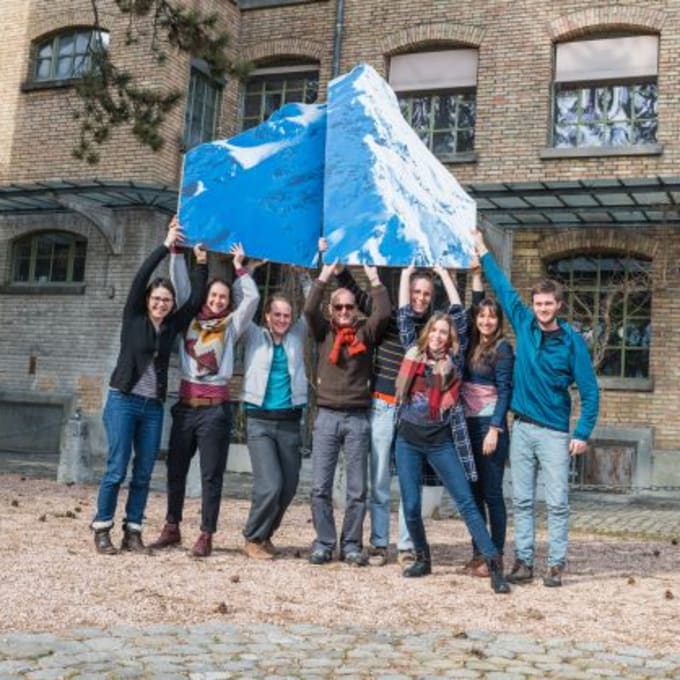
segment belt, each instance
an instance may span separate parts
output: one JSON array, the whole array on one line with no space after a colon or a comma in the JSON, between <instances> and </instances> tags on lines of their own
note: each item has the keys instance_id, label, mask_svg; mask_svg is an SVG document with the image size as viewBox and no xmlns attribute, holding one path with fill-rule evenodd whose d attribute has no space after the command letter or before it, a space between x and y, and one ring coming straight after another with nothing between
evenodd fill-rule
<instances>
[{"instance_id":1,"label":"belt","mask_svg":"<svg viewBox=\"0 0 680 680\"><path fill-rule=\"evenodd\" d=\"M213 397L215 398L207 397L184 397L180 399L180 403L193 408L215 406L225 403L227 401L222 397Z\"/></svg>"}]
</instances>

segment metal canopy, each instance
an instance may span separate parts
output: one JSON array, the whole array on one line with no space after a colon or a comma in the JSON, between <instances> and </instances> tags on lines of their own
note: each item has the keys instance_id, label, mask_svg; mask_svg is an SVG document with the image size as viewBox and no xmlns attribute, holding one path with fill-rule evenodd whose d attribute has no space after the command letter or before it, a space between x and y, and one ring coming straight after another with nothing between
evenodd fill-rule
<instances>
[{"instance_id":1,"label":"metal canopy","mask_svg":"<svg viewBox=\"0 0 680 680\"><path fill-rule=\"evenodd\" d=\"M60 199L69 196L85 199L92 204L104 208L114 209L140 206L156 208L173 214L177 207L177 188L172 186L142 183L131 181L101 181L96 179L82 182L62 180L16 184L0 186L0 215L46 211L64 211L68 209Z\"/></svg>"},{"instance_id":2,"label":"metal canopy","mask_svg":"<svg viewBox=\"0 0 680 680\"><path fill-rule=\"evenodd\" d=\"M541 226L567 227L609 225L641 226L655 224L680 223L680 177L591 179L572 181L507 182L495 183L472 183L465 186L466 191L476 200L480 214L497 226L505 228L527 228Z\"/></svg>"}]
</instances>

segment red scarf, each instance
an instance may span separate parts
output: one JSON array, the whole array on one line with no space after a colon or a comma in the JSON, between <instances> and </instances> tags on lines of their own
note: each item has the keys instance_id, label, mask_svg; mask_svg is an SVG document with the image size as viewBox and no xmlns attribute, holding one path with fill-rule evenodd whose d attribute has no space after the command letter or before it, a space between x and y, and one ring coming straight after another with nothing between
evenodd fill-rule
<instances>
[{"instance_id":1,"label":"red scarf","mask_svg":"<svg viewBox=\"0 0 680 680\"><path fill-rule=\"evenodd\" d=\"M356 329L353 327L340 327L335 330L335 336L334 343L328 358L332 364L337 365L343 345L347 346L349 355L352 356L365 352L367 349L366 345L356 337Z\"/></svg>"}]
</instances>

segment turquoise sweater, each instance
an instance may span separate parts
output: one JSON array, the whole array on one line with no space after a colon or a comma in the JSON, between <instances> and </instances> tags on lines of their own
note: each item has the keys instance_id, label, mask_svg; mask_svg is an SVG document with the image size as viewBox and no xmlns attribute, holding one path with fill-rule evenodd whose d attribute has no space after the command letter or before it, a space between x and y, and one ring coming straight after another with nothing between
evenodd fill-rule
<instances>
[{"instance_id":1,"label":"turquoise sweater","mask_svg":"<svg viewBox=\"0 0 680 680\"><path fill-rule=\"evenodd\" d=\"M516 338L516 356L514 368L511 410L551 429L568 432L571 410L570 386L575 382L581 398L581 412L572 436L577 439L587 440L596 424L599 405L599 388L585 341L564 320L557 320L563 333L558 336L545 338L537 323L534 313L525 305L491 255L487 253L481 259L485 275L515 332Z\"/></svg>"}]
</instances>

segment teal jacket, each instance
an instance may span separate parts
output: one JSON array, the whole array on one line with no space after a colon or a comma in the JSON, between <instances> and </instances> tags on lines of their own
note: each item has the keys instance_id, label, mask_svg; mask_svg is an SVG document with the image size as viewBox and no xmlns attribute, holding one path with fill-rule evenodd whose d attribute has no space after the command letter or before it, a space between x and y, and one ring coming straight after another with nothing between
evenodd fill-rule
<instances>
[{"instance_id":1,"label":"teal jacket","mask_svg":"<svg viewBox=\"0 0 680 680\"><path fill-rule=\"evenodd\" d=\"M556 337L544 338L532 311L525 305L491 255L487 253L481 259L484 272L514 330L516 337L516 355L514 367L511 410L549 428L569 433L570 425L571 405L570 386L575 382L581 398L581 413L572 436L580 440L587 440L596 424L599 406L599 389L587 347L582 337L563 320L557 321L564 332Z\"/></svg>"}]
</instances>

